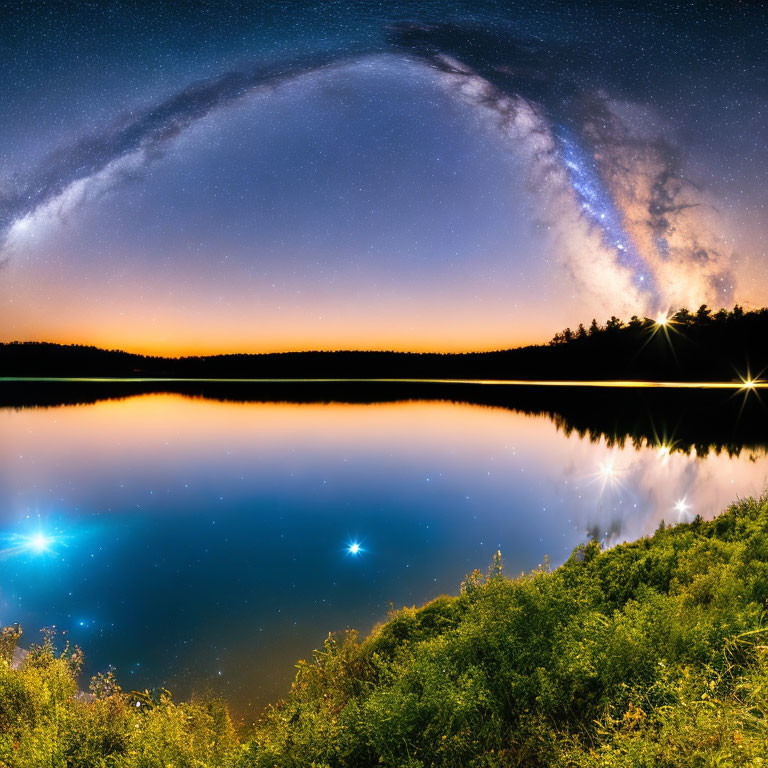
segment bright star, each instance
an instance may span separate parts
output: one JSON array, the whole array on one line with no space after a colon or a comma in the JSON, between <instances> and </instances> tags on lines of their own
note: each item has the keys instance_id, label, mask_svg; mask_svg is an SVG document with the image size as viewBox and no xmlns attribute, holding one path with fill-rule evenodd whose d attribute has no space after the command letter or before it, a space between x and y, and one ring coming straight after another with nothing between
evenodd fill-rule
<instances>
[{"instance_id":1,"label":"bright star","mask_svg":"<svg viewBox=\"0 0 768 768\"><path fill-rule=\"evenodd\" d=\"M762 371L754 376L748 368L745 376L740 374L738 375L741 382L740 391L743 392L744 401L744 405L752 392L754 392L755 396L760 400L760 394L757 388L764 386L766 382L761 377Z\"/></svg>"},{"instance_id":2,"label":"bright star","mask_svg":"<svg viewBox=\"0 0 768 768\"><path fill-rule=\"evenodd\" d=\"M6 536L0 536L0 561L13 557L20 556L31 553L35 555L40 555L51 552L56 544L62 542L62 537L58 535L54 536L39 531L25 535L19 534L13 534Z\"/></svg>"},{"instance_id":3,"label":"bright star","mask_svg":"<svg viewBox=\"0 0 768 768\"><path fill-rule=\"evenodd\" d=\"M609 487L622 487L621 478L625 470L621 467L617 467L615 463L615 456L610 455L605 462L599 462L598 470L593 477L599 482L601 495Z\"/></svg>"},{"instance_id":4,"label":"bright star","mask_svg":"<svg viewBox=\"0 0 768 768\"><path fill-rule=\"evenodd\" d=\"M48 550L54 540L42 533L37 533L29 538L27 541L27 547L37 553L42 553Z\"/></svg>"},{"instance_id":5,"label":"bright star","mask_svg":"<svg viewBox=\"0 0 768 768\"><path fill-rule=\"evenodd\" d=\"M663 327L669 324L669 317L664 313L659 313L656 319L656 326Z\"/></svg>"},{"instance_id":6,"label":"bright star","mask_svg":"<svg viewBox=\"0 0 768 768\"><path fill-rule=\"evenodd\" d=\"M358 542L353 542L348 545L347 549L348 553L354 556L359 554L364 550Z\"/></svg>"},{"instance_id":7,"label":"bright star","mask_svg":"<svg viewBox=\"0 0 768 768\"><path fill-rule=\"evenodd\" d=\"M599 473L604 480L604 482L614 477L616 471L613 464L613 461L608 461L610 462L601 463L599 467Z\"/></svg>"}]
</instances>

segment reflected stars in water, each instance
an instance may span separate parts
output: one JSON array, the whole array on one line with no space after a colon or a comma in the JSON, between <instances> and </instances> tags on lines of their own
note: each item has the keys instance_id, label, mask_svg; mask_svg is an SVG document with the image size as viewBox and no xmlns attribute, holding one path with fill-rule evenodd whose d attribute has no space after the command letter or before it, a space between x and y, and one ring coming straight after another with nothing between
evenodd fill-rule
<instances>
[{"instance_id":1,"label":"reflected stars in water","mask_svg":"<svg viewBox=\"0 0 768 768\"><path fill-rule=\"evenodd\" d=\"M41 532L39 532L32 536L27 541L27 549L28 549L36 553L42 553L49 550L53 542L53 538L48 536Z\"/></svg>"},{"instance_id":2,"label":"reflected stars in water","mask_svg":"<svg viewBox=\"0 0 768 768\"><path fill-rule=\"evenodd\" d=\"M53 547L57 542L59 537L52 536L41 531L27 535L13 534L0 538L0 542L5 543L5 546L0 547L0 560L4 560L16 556L28 554L41 555L53 552Z\"/></svg>"}]
</instances>

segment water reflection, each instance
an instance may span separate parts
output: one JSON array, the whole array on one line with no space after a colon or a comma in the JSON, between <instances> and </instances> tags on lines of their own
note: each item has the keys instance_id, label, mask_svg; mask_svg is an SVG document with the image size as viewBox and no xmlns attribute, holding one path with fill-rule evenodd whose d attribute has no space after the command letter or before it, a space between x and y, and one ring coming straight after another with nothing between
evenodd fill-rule
<instances>
[{"instance_id":1,"label":"water reflection","mask_svg":"<svg viewBox=\"0 0 768 768\"><path fill-rule=\"evenodd\" d=\"M555 565L590 535L610 543L652 532L660 523L713 515L738 496L762 493L768 472L765 448L757 442L723 441L709 452L679 438L695 420L678 412L672 427L651 410L601 412L590 427L573 405L567 414L495 407L429 401L369 404L243 403L155 394L82 406L0 410L0 520L6 554L0 560L0 618L5 623L21 621L27 629L55 624L86 649L91 670L114 664L128 686L168 685L182 693L207 687L227 694L242 709L259 706L287 688L296 658L308 655L328 630L354 626L366 631L394 605L417 603L457 587L466 571L484 566L499 547L511 573L535 567L547 554ZM627 437L616 430L623 420L654 425Z\"/></svg>"},{"instance_id":2,"label":"water reflection","mask_svg":"<svg viewBox=\"0 0 768 768\"><path fill-rule=\"evenodd\" d=\"M629 443L636 447L648 444L668 447L672 451L695 451L699 454L724 450L735 455L744 449L768 447L768 405L763 387L726 389L686 388L585 387L532 386L477 382L379 381L335 381L297 380L274 382L207 380L192 381L154 380L0 380L0 407L21 408L95 403L107 399L122 399L141 394L175 393L230 402L357 403L381 403L411 400L446 401L498 407L533 415L545 415L553 419L563 431L592 439L605 439L620 446Z\"/></svg>"}]
</instances>

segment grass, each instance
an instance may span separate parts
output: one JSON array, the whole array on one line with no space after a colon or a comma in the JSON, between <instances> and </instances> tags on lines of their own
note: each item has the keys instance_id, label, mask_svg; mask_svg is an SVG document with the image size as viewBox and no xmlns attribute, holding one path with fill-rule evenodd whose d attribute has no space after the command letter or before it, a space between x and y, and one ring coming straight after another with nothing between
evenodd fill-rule
<instances>
[{"instance_id":1,"label":"grass","mask_svg":"<svg viewBox=\"0 0 768 768\"><path fill-rule=\"evenodd\" d=\"M593 542L577 549L563 566L552 571L545 567L511 581L504 576L499 556L486 573L469 574L456 597L443 596L422 607L397 610L365 640L351 632L329 637L311 660L300 662L292 689L250 732L236 734L222 702L208 700L174 703L169 694L124 693L110 674L93 679L90 697L77 693L78 649L56 652L50 638L32 650L20 670L9 665L15 634L6 630L0 648L5 661L0 663L0 766L87 766L283 768L393 766L412 768L522 766L768 766L768 623L768 499L740 501L714 520L661 528L651 537L603 551Z\"/></svg>"}]
</instances>

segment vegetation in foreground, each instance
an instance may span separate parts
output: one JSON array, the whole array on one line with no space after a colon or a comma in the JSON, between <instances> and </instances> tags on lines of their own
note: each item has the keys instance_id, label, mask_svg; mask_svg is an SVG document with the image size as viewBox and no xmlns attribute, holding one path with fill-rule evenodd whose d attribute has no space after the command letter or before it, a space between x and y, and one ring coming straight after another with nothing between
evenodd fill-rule
<instances>
[{"instance_id":1,"label":"vegetation in foreground","mask_svg":"<svg viewBox=\"0 0 768 768\"><path fill-rule=\"evenodd\" d=\"M488 573L468 575L458 597L441 597L422 607L399 610L362 642L352 632L329 638L311 661L301 662L291 692L249 733L236 736L223 704L203 701L174 704L168 695L124 693L109 674L93 680L90 697L77 693L78 651L55 653L49 640L34 648L19 670L8 664L16 636L5 633L0 666L0 766L94 766L282 768L392 766L414 768L432 766L768 766L768 626L764 621L768 595L768 499L741 501L714 520L660 528L653 537L601 552L597 542L578 548L563 566L552 572L545 567L511 581L502 575L500 558L495 559Z\"/></svg>"}]
</instances>

